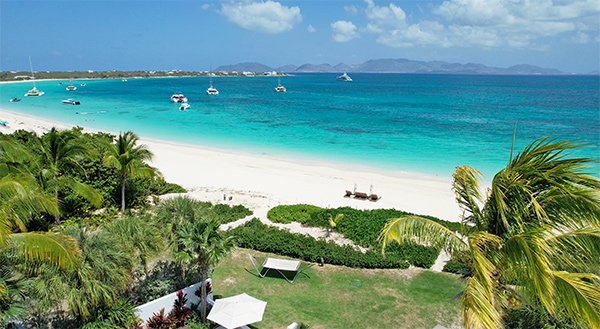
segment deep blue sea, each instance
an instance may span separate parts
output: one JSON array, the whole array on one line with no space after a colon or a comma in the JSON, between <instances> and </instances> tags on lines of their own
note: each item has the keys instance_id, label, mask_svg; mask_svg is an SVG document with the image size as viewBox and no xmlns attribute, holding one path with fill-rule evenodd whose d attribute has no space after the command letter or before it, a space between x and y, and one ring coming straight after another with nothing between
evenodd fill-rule
<instances>
[{"instance_id":1,"label":"deep blue sea","mask_svg":"<svg viewBox=\"0 0 600 329\"><path fill-rule=\"evenodd\" d=\"M209 96L204 93L210 81L206 77L114 80L75 81L78 89L72 92L66 91L67 79L60 86L57 81L38 82L36 86L47 94L39 98L22 96L31 87L31 83L0 85L1 108L17 112L114 132L132 130L144 137L242 151L248 153L296 159L315 159L330 162L423 173L449 178L456 166L469 165L479 169L489 178L508 162L513 128L517 127L516 150L539 137L548 136L575 141L588 147L577 151L576 155L600 158L600 81L598 76L482 76L460 75L362 74L352 74L354 81L350 83L335 81L336 74L300 74L280 80L287 87L288 93L274 93L277 77L213 77L213 85L220 90L220 96ZM183 92L192 106L188 111L179 111L177 105L170 102L169 97L173 92ZM80 106L63 105L61 99L72 98L81 102ZM8 103L11 97L23 98L20 103ZM590 171L599 175L600 167L596 166Z\"/></svg>"}]
</instances>

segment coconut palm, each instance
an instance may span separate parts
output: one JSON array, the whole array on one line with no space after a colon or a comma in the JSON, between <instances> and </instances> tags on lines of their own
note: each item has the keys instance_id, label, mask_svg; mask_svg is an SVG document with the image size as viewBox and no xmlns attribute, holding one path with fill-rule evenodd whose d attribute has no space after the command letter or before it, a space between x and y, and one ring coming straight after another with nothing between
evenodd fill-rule
<instances>
[{"instance_id":1,"label":"coconut palm","mask_svg":"<svg viewBox=\"0 0 600 329\"><path fill-rule=\"evenodd\" d=\"M186 196L180 196L163 201L158 207L156 211L156 217L158 221L164 228L165 233L169 242L169 248L179 266L179 278L181 287L185 287L186 279L187 267L190 261L186 253L183 253L183 245L178 242L178 233L187 224L202 220L202 212L198 206L198 202Z\"/></svg>"},{"instance_id":2,"label":"coconut palm","mask_svg":"<svg viewBox=\"0 0 600 329\"><path fill-rule=\"evenodd\" d=\"M197 263L200 269L201 295L200 305L201 319L206 321L207 297L207 293L206 280L209 276L210 270L225 256L226 256L235 245L232 236L225 237L219 232L217 223L213 221L201 221L188 222L177 231L177 237L175 243L179 246L180 251L175 255L178 260L188 264Z\"/></svg>"},{"instance_id":3,"label":"coconut palm","mask_svg":"<svg viewBox=\"0 0 600 329\"><path fill-rule=\"evenodd\" d=\"M507 309L527 303L552 315L565 313L574 322L583 327L598 328L600 321L600 210L600 180L582 172L592 161L587 158L568 158L569 151L578 147L568 142L559 142L545 138L535 141L510 161L506 167L496 174L484 201L479 192L480 172L470 167L458 167L453 176L457 201L463 210L464 232L460 235L433 221L415 216L390 220L380 234L383 250L392 240L401 243L409 241L444 248L449 254L466 256L472 273L468 279L461 300L463 321L467 328L503 328L502 317Z\"/></svg>"},{"instance_id":4,"label":"coconut palm","mask_svg":"<svg viewBox=\"0 0 600 329\"><path fill-rule=\"evenodd\" d=\"M51 190L60 206L61 202L59 198L59 191L66 189L70 189L76 194L91 202L95 207L100 207L102 203L102 197L97 191L88 185L80 182L76 179L66 174L67 170L71 169L83 173L84 171L79 162L83 158L91 156L91 152L81 141L77 134L70 130L60 131L53 127L49 132L43 135L39 144L38 153L41 155L38 163L38 179L43 186ZM54 215L56 223L60 225L60 212Z\"/></svg>"},{"instance_id":5,"label":"coconut palm","mask_svg":"<svg viewBox=\"0 0 600 329\"><path fill-rule=\"evenodd\" d=\"M137 145L138 141L137 135L130 131L118 135L116 143L111 145L104 157L104 164L114 168L119 172L121 191L121 212L125 211L126 204L125 193L125 185L127 180L131 178L141 178L154 176L158 171L145 163L145 161L150 161L153 155L145 145Z\"/></svg>"},{"instance_id":6,"label":"coconut palm","mask_svg":"<svg viewBox=\"0 0 600 329\"><path fill-rule=\"evenodd\" d=\"M68 311L81 320L88 318L96 308L109 305L116 301L119 293L131 280L131 273L137 256L129 251L118 238L103 230L89 232L85 228L65 227L65 233L78 242L82 252L80 263L74 271L67 272L44 266L40 268L41 274L32 280L32 285L35 292L35 299L41 311L54 306L64 311L63 306L68 307Z\"/></svg>"}]
</instances>

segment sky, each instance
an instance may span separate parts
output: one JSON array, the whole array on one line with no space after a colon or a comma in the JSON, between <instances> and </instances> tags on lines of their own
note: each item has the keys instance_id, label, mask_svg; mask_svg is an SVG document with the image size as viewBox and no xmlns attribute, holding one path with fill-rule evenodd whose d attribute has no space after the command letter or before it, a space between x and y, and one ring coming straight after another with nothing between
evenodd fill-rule
<instances>
[{"instance_id":1,"label":"sky","mask_svg":"<svg viewBox=\"0 0 600 329\"><path fill-rule=\"evenodd\" d=\"M573 73L585 73L600 70L600 0L423 0L299 1L249 0L217 1L122 1L0 0L0 70L29 70L28 55L32 58L35 70L183 70L203 70L240 62L258 62L274 67L290 64L299 65L306 63L358 64L370 59L387 58L403 58L428 61L437 60L461 63L479 63L491 66L506 67L518 64L530 64Z\"/></svg>"}]
</instances>

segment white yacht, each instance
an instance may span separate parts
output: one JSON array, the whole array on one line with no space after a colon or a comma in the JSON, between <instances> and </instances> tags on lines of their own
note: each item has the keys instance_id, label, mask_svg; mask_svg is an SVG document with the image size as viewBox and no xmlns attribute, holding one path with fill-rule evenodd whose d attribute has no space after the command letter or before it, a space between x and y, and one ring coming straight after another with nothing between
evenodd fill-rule
<instances>
[{"instance_id":1,"label":"white yacht","mask_svg":"<svg viewBox=\"0 0 600 329\"><path fill-rule=\"evenodd\" d=\"M64 99L66 100L62 100L62 103L70 105L80 105L80 102L78 101L76 101L72 99Z\"/></svg>"},{"instance_id":2,"label":"white yacht","mask_svg":"<svg viewBox=\"0 0 600 329\"><path fill-rule=\"evenodd\" d=\"M213 87L212 82L212 76L210 79L210 85L206 92L209 95L219 95L219 91L215 88Z\"/></svg>"},{"instance_id":3,"label":"white yacht","mask_svg":"<svg viewBox=\"0 0 600 329\"><path fill-rule=\"evenodd\" d=\"M182 103L179 108L179 110L183 111L188 109L191 108L191 105L187 103Z\"/></svg>"},{"instance_id":4,"label":"white yacht","mask_svg":"<svg viewBox=\"0 0 600 329\"><path fill-rule=\"evenodd\" d=\"M350 77L345 71L342 75L337 77L336 79L340 81L350 82L353 81L351 77Z\"/></svg>"},{"instance_id":5,"label":"white yacht","mask_svg":"<svg viewBox=\"0 0 600 329\"><path fill-rule=\"evenodd\" d=\"M33 81L33 88L28 91L23 95L26 96L41 96L45 94L44 92L39 90L36 88L35 79L32 67L31 57L29 57L30 67L31 72Z\"/></svg>"},{"instance_id":6,"label":"white yacht","mask_svg":"<svg viewBox=\"0 0 600 329\"><path fill-rule=\"evenodd\" d=\"M174 93L170 98L173 103L187 103L188 101L188 100L183 94L179 93Z\"/></svg>"},{"instance_id":7,"label":"white yacht","mask_svg":"<svg viewBox=\"0 0 600 329\"><path fill-rule=\"evenodd\" d=\"M72 80L71 78L70 83L66 88L67 91L73 91L77 90L77 88L73 83L73 78Z\"/></svg>"},{"instance_id":8,"label":"white yacht","mask_svg":"<svg viewBox=\"0 0 600 329\"><path fill-rule=\"evenodd\" d=\"M275 90L277 93L281 93L281 92L285 93L287 91L285 87L280 83L280 79L278 79L278 84L275 88Z\"/></svg>"}]
</instances>

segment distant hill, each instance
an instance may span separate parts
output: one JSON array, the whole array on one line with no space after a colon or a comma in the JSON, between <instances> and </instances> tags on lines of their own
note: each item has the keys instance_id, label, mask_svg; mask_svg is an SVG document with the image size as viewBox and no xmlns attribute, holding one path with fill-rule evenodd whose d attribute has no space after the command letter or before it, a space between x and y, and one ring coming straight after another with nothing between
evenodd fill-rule
<instances>
[{"instance_id":1,"label":"distant hill","mask_svg":"<svg viewBox=\"0 0 600 329\"><path fill-rule=\"evenodd\" d=\"M461 74L522 75L559 75L567 73L551 68L544 68L532 65L524 64L515 65L507 68L493 67L475 63L467 63L465 64L440 61L421 61L405 59L397 59L387 58L369 60L363 63L354 65L348 65L344 63L340 63L334 66L327 63L317 64L306 63L297 67L293 65L287 65L274 69L268 66L258 63L241 63L233 65L221 66L216 71L246 71L261 72L274 71L291 73L296 72L354 72L377 73L419 73L442 74Z\"/></svg>"},{"instance_id":2,"label":"distant hill","mask_svg":"<svg viewBox=\"0 0 600 329\"><path fill-rule=\"evenodd\" d=\"M339 72L335 68L330 65L331 64L304 64L300 66L296 69L296 72Z\"/></svg>"},{"instance_id":3,"label":"distant hill","mask_svg":"<svg viewBox=\"0 0 600 329\"><path fill-rule=\"evenodd\" d=\"M275 69L278 72L295 72L298 67L295 65L286 65L279 67Z\"/></svg>"},{"instance_id":4,"label":"distant hill","mask_svg":"<svg viewBox=\"0 0 600 329\"><path fill-rule=\"evenodd\" d=\"M249 72L258 72L260 73L265 72L269 72L274 71L274 69L266 65L260 63L252 62L243 62L245 63L240 63L232 65L225 65L217 67L214 71L225 71L229 72L233 71L242 72L246 71Z\"/></svg>"}]
</instances>

